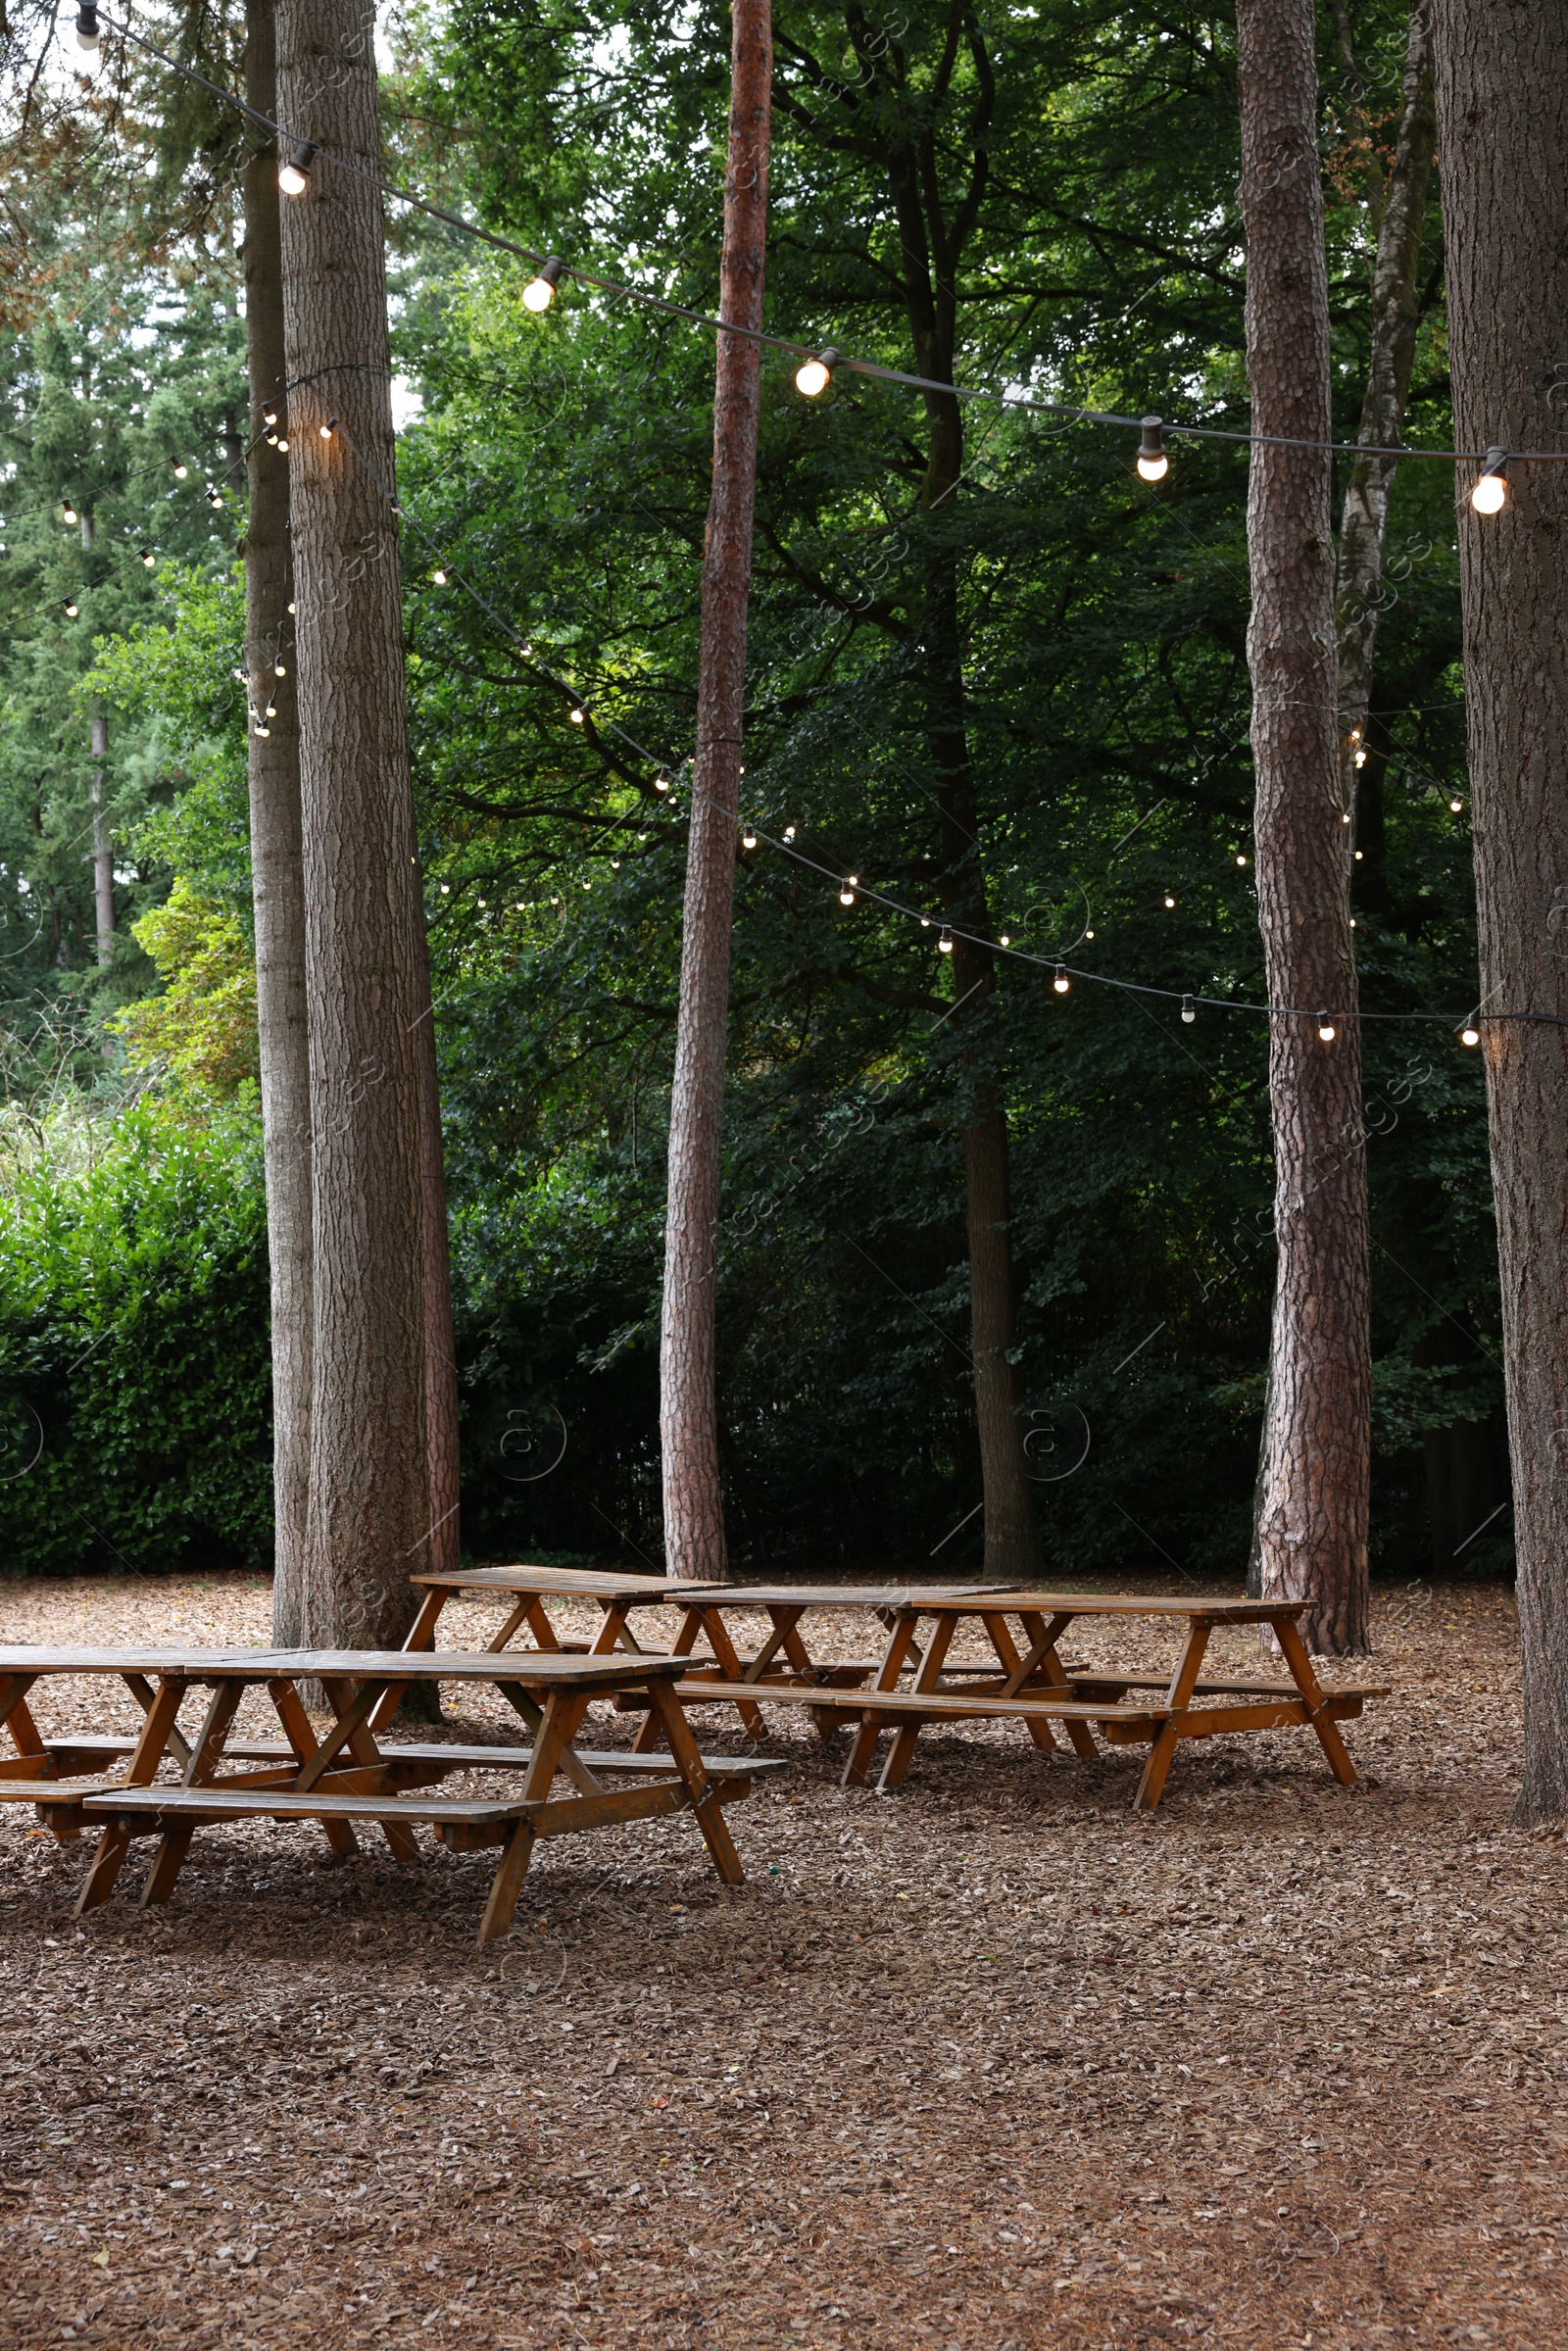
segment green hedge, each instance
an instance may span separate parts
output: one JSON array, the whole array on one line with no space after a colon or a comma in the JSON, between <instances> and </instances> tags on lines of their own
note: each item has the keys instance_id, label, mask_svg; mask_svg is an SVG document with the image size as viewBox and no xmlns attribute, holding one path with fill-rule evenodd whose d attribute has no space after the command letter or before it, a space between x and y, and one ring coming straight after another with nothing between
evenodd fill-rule
<instances>
[{"instance_id":1,"label":"green hedge","mask_svg":"<svg viewBox=\"0 0 1568 2351\"><path fill-rule=\"evenodd\" d=\"M196 1565L270 1566L271 1551L271 1447L265 1200L258 1120L243 1110L220 1114L197 1129L166 1107L144 1103L112 1120L9 1124L10 1164L0 1199L0 1572L17 1575L122 1568L150 1571Z\"/></svg>"}]
</instances>

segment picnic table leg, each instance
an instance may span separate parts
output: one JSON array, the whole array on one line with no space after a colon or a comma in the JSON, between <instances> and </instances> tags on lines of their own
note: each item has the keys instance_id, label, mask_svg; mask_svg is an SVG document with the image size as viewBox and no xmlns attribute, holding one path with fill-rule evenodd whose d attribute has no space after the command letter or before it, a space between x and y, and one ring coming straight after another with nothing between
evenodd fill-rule
<instances>
[{"instance_id":1,"label":"picnic table leg","mask_svg":"<svg viewBox=\"0 0 1568 2351\"><path fill-rule=\"evenodd\" d=\"M0 1679L0 1721L9 1731L19 1755L26 1757L46 1755L47 1749L26 1703L26 1696L37 1676L19 1672Z\"/></svg>"},{"instance_id":2,"label":"picnic table leg","mask_svg":"<svg viewBox=\"0 0 1568 2351\"><path fill-rule=\"evenodd\" d=\"M1192 1619L1188 1639L1178 1670L1168 1690L1166 1703L1170 1710L1152 1745L1135 1800L1135 1809L1152 1811L1157 1806L1181 1732L1181 1718L1189 1705L1212 1629L1208 1619Z\"/></svg>"},{"instance_id":3,"label":"picnic table leg","mask_svg":"<svg viewBox=\"0 0 1568 2351\"><path fill-rule=\"evenodd\" d=\"M275 1679L268 1683L269 1693L301 1771L317 1752L318 1742L302 1701L294 1685L286 1680ZM333 1853L341 1860L354 1856L359 1848L352 1823L346 1820L325 1820L320 1824Z\"/></svg>"},{"instance_id":4,"label":"picnic table leg","mask_svg":"<svg viewBox=\"0 0 1568 2351\"><path fill-rule=\"evenodd\" d=\"M1278 1642L1308 1711L1309 1720L1318 1737L1335 1777L1344 1786L1358 1784L1354 1768L1336 1727L1325 1712L1325 1695L1318 1682L1295 1614L1282 1614L1271 1621Z\"/></svg>"},{"instance_id":5,"label":"picnic table leg","mask_svg":"<svg viewBox=\"0 0 1568 2351\"><path fill-rule=\"evenodd\" d=\"M788 1663L804 1678L811 1678L816 1669L798 1629L805 1607L769 1607L776 1638L766 1652L768 1661L780 1646ZM810 1709L810 1719L819 1739L824 1745L830 1744L843 1726L837 1714L831 1710L819 1707ZM760 1669L754 1664L753 1675Z\"/></svg>"},{"instance_id":6,"label":"picnic table leg","mask_svg":"<svg viewBox=\"0 0 1568 2351\"><path fill-rule=\"evenodd\" d=\"M188 1684L182 1679L163 1678L147 1713L124 1786L145 1787L153 1783ZM112 1819L105 1823L95 1854L74 1911L78 1917L109 1899L131 1838L131 1823L126 1819Z\"/></svg>"},{"instance_id":7,"label":"picnic table leg","mask_svg":"<svg viewBox=\"0 0 1568 2351\"><path fill-rule=\"evenodd\" d=\"M658 1679L648 1686L654 1713L658 1716L717 1874L725 1884L738 1885L745 1883L745 1874L717 1797L708 1780L704 1764L679 1700L667 1683Z\"/></svg>"},{"instance_id":8,"label":"picnic table leg","mask_svg":"<svg viewBox=\"0 0 1568 2351\"><path fill-rule=\"evenodd\" d=\"M636 1651L637 1643L626 1632L629 1607L623 1603L604 1601L601 1627L590 1646L589 1654L604 1654L612 1652L624 1640L631 1650Z\"/></svg>"},{"instance_id":9,"label":"picnic table leg","mask_svg":"<svg viewBox=\"0 0 1568 2351\"><path fill-rule=\"evenodd\" d=\"M384 1763L368 1726L368 1717L379 1710L385 1693L369 1686L370 1701L368 1705L366 1687L355 1693L352 1682L336 1678L322 1681L323 1690L338 1718L337 1730L348 1724L348 1733L342 1743L362 1768L377 1768ZM419 1848L411 1829L397 1821L378 1823L394 1860L402 1864L419 1860ZM309 1788L324 1775L318 1762L321 1748L300 1776L299 1786Z\"/></svg>"},{"instance_id":10,"label":"picnic table leg","mask_svg":"<svg viewBox=\"0 0 1568 2351\"><path fill-rule=\"evenodd\" d=\"M878 1783L877 1793L894 1793L902 1784L913 1755L923 1722L915 1720L906 1722L899 1727ZM945 1616L938 1619L913 1687L917 1692L935 1692L957 1621L955 1617Z\"/></svg>"},{"instance_id":11,"label":"picnic table leg","mask_svg":"<svg viewBox=\"0 0 1568 2351\"><path fill-rule=\"evenodd\" d=\"M155 1701L155 1694L151 1684L144 1676L137 1674L123 1674L122 1678L125 1686L142 1709L144 1717L149 1714ZM171 1726L166 1744L168 1750L182 1767L189 1763L191 1749L176 1727Z\"/></svg>"},{"instance_id":12,"label":"picnic table leg","mask_svg":"<svg viewBox=\"0 0 1568 2351\"><path fill-rule=\"evenodd\" d=\"M1004 1616L999 1612L987 1612L982 1619L1002 1666L1004 1678L1003 1695L1011 1696L1029 1676L1030 1671L1044 1664L1044 1655L1037 1657L1038 1641L1030 1648L1030 1662L1022 1658L1013 1643ZM1055 1750L1057 1743L1050 1723L1041 1717L1029 1721L1027 1727L1037 1748L1046 1751Z\"/></svg>"},{"instance_id":13,"label":"picnic table leg","mask_svg":"<svg viewBox=\"0 0 1568 2351\"><path fill-rule=\"evenodd\" d=\"M454 1587L433 1587L424 1592L416 1620L402 1645L407 1651L421 1651L433 1648L435 1627ZM408 1686L404 1683L386 1687L374 1710L369 1726L372 1736L389 1725L398 1710Z\"/></svg>"},{"instance_id":14,"label":"picnic table leg","mask_svg":"<svg viewBox=\"0 0 1568 2351\"><path fill-rule=\"evenodd\" d=\"M916 1619L911 1615L894 1617L888 1645L873 1688L878 1691L896 1689L906 1659L913 1642ZM884 1725L876 1714L867 1714L862 1717L852 1744L841 1780L841 1786L862 1785Z\"/></svg>"},{"instance_id":15,"label":"picnic table leg","mask_svg":"<svg viewBox=\"0 0 1568 2351\"><path fill-rule=\"evenodd\" d=\"M691 1656L697 1637L703 1626L703 1611L694 1607L686 1607L670 1653L682 1657ZM651 1706L632 1742L632 1752L646 1753L656 1748L661 1729L659 1718Z\"/></svg>"},{"instance_id":16,"label":"picnic table leg","mask_svg":"<svg viewBox=\"0 0 1568 2351\"><path fill-rule=\"evenodd\" d=\"M1067 1691L1070 1687L1067 1675L1061 1664L1056 1644L1072 1619L1068 1612L1057 1612L1047 1622L1041 1612L1020 1613L1020 1624L1031 1644L1029 1658L1024 1661L1024 1679L1038 1669L1052 1689ZM1099 1760L1099 1751L1088 1724L1073 1718L1065 1724L1067 1736L1076 1754L1084 1761Z\"/></svg>"},{"instance_id":17,"label":"picnic table leg","mask_svg":"<svg viewBox=\"0 0 1568 2351\"><path fill-rule=\"evenodd\" d=\"M745 1677L720 1610L707 1609L702 1612L704 1628L725 1679L741 1682ZM737 1710L748 1736L755 1740L761 1740L766 1735L764 1719L760 1708L750 1701L736 1700Z\"/></svg>"},{"instance_id":18,"label":"picnic table leg","mask_svg":"<svg viewBox=\"0 0 1568 2351\"><path fill-rule=\"evenodd\" d=\"M536 1832L531 1819L524 1818L516 1823L510 1836L492 1883L476 1938L478 1945L483 1946L504 1936L512 1926L536 1837Z\"/></svg>"},{"instance_id":19,"label":"picnic table leg","mask_svg":"<svg viewBox=\"0 0 1568 2351\"><path fill-rule=\"evenodd\" d=\"M245 1688L239 1680L226 1680L216 1686L201 1729L181 1779L186 1788L210 1783ZM139 1908L169 1900L192 1841L195 1823L181 1822L163 1830L140 1897Z\"/></svg>"}]
</instances>

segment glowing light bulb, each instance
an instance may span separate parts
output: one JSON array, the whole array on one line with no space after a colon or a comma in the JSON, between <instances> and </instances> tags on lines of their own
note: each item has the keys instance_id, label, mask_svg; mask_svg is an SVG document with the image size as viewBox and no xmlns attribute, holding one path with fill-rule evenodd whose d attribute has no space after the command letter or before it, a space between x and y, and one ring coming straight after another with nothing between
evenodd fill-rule
<instances>
[{"instance_id":1,"label":"glowing light bulb","mask_svg":"<svg viewBox=\"0 0 1568 2351\"><path fill-rule=\"evenodd\" d=\"M297 606L296 602L291 600L287 603L286 610L289 615L294 615L297 613Z\"/></svg>"},{"instance_id":2,"label":"glowing light bulb","mask_svg":"<svg viewBox=\"0 0 1568 2351\"><path fill-rule=\"evenodd\" d=\"M1326 1012L1319 1016L1318 1034L1321 1041L1328 1043L1335 1041L1336 1032L1334 1024Z\"/></svg>"},{"instance_id":3,"label":"glowing light bulb","mask_svg":"<svg viewBox=\"0 0 1568 2351\"><path fill-rule=\"evenodd\" d=\"M543 262L536 275L527 282L522 290L521 298L524 308L536 315L542 314L551 306L564 265L561 258L551 255Z\"/></svg>"},{"instance_id":4,"label":"glowing light bulb","mask_svg":"<svg viewBox=\"0 0 1568 2351\"><path fill-rule=\"evenodd\" d=\"M1163 905L1167 910L1174 909L1176 903L1174 896L1166 894L1163 899Z\"/></svg>"},{"instance_id":5,"label":"glowing light bulb","mask_svg":"<svg viewBox=\"0 0 1568 2351\"><path fill-rule=\"evenodd\" d=\"M311 167L317 151L314 143L308 140L300 140L278 170L278 185L283 194L298 198L306 193L309 185Z\"/></svg>"},{"instance_id":6,"label":"glowing light bulb","mask_svg":"<svg viewBox=\"0 0 1568 2351\"><path fill-rule=\"evenodd\" d=\"M431 574L433 584L440 586L448 585L448 575L444 568L437 567Z\"/></svg>"},{"instance_id":7,"label":"glowing light bulb","mask_svg":"<svg viewBox=\"0 0 1568 2351\"><path fill-rule=\"evenodd\" d=\"M938 945L938 952L944 955L951 955L954 951L954 939L948 927L944 926L939 936Z\"/></svg>"},{"instance_id":8,"label":"glowing light bulb","mask_svg":"<svg viewBox=\"0 0 1568 2351\"><path fill-rule=\"evenodd\" d=\"M79 605L74 597L67 597L63 602L63 609L66 616L74 618L79 612Z\"/></svg>"},{"instance_id":9,"label":"glowing light bulb","mask_svg":"<svg viewBox=\"0 0 1568 2351\"><path fill-rule=\"evenodd\" d=\"M1342 813L1342 824L1348 825L1351 822L1350 811L1347 810Z\"/></svg>"},{"instance_id":10,"label":"glowing light bulb","mask_svg":"<svg viewBox=\"0 0 1568 2351\"><path fill-rule=\"evenodd\" d=\"M205 493L210 506L215 511L220 510L224 503L221 495L214 485L208 485Z\"/></svg>"},{"instance_id":11,"label":"glowing light bulb","mask_svg":"<svg viewBox=\"0 0 1568 2351\"><path fill-rule=\"evenodd\" d=\"M263 408L263 418L264 426L270 430L276 427L278 419L278 413L275 408L270 405Z\"/></svg>"},{"instance_id":12,"label":"glowing light bulb","mask_svg":"<svg viewBox=\"0 0 1568 2351\"><path fill-rule=\"evenodd\" d=\"M839 895L840 903L847 907L854 906L856 899L857 877L853 875L847 875L842 883Z\"/></svg>"},{"instance_id":13,"label":"glowing light bulb","mask_svg":"<svg viewBox=\"0 0 1568 2351\"><path fill-rule=\"evenodd\" d=\"M280 454L286 454L289 448L289 442L286 436L278 435L275 440L275 446Z\"/></svg>"},{"instance_id":14,"label":"glowing light bulb","mask_svg":"<svg viewBox=\"0 0 1568 2351\"><path fill-rule=\"evenodd\" d=\"M1053 985L1055 993L1059 995L1064 995L1068 992L1070 983L1064 965L1057 964Z\"/></svg>"},{"instance_id":15,"label":"glowing light bulb","mask_svg":"<svg viewBox=\"0 0 1568 2351\"><path fill-rule=\"evenodd\" d=\"M1478 1046L1480 1041L1480 1033L1474 1019L1466 1021L1459 1034L1459 1041L1464 1047L1471 1048Z\"/></svg>"},{"instance_id":16,"label":"glowing light bulb","mask_svg":"<svg viewBox=\"0 0 1568 2351\"><path fill-rule=\"evenodd\" d=\"M1451 798L1449 802L1450 811L1456 813L1462 812L1463 803L1459 798Z\"/></svg>"},{"instance_id":17,"label":"glowing light bulb","mask_svg":"<svg viewBox=\"0 0 1568 2351\"><path fill-rule=\"evenodd\" d=\"M1160 417L1147 415L1142 420L1142 437L1136 464L1139 474L1147 482L1152 483L1163 479L1168 471L1169 460L1163 444Z\"/></svg>"},{"instance_id":18,"label":"glowing light bulb","mask_svg":"<svg viewBox=\"0 0 1568 2351\"><path fill-rule=\"evenodd\" d=\"M1358 849L1353 852L1353 857L1356 861L1362 860L1364 857L1364 853Z\"/></svg>"},{"instance_id":19,"label":"glowing light bulb","mask_svg":"<svg viewBox=\"0 0 1568 2351\"><path fill-rule=\"evenodd\" d=\"M259 738L270 738L270 728L266 724L258 720L254 727L254 734Z\"/></svg>"},{"instance_id":20,"label":"glowing light bulb","mask_svg":"<svg viewBox=\"0 0 1568 2351\"><path fill-rule=\"evenodd\" d=\"M834 366L839 362L841 355L836 349L829 348L820 354L806 361L796 372L795 381L798 391L805 397L815 398L825 390L831 380Z\"/></svg>"},{"instance_id":21,"label":"glowing light bulb","mask_svg":"<svg viewBox=\"0 0 1568 2351\"><path fill-rule=\"evenodd\" d=\"M796 828L793 823L784 827L783 838L786 843L792 843L796 837Z\"/></svg>"},{"instance_id":22,"label":"glowing light bulb","mask_svg":"<svg viewBox=\"0 0 1568 2351\"><path fill-rule=\"evenodd\" d=\"M1471 491L1471 504L1476 513L1491 516L1500 512L1507 502L1508 484L1506 468L1506 450L1494 445L1487 451L1483 471Z\"/></svg>"},{"instance_id":23,"label":"glowing light bulb","mask_svg":"<svg viewBox=\"0 0 1568 2351\"><path fill-rule=\"evenodd\" d=\"M175 478L181 480L185 479L188 474L188 465L180 458L174 455L170 461L172 470Z\"/></svg>"},{"instance_id":24,"label":"glowing light bulb","mask_svg":"<svg viewBox=\"0 0 1568 2351\"><path fill-rule=\"evenodd\" d=\"M571 710L569 714L572 723L580 726L585 723L587 715L586 710L580 706L576 706Z\"/></svg>"},{"instance_id":25,"label":"glowing light bulb","mask_svg":"<svg viewBox=\"0 0 1568 2351\"><path fill-rule=\"evenodd\" d=\"M742 834L742 848L748 851L755 850L758 845L758 836L756 830L751 824L746 824Z\"/></svg>"},{"instance_id":26,"label":"glowing light bulb","mask_svg":"<svg viewBox=\"0 0 1568 2351\"><path fill-rule=\"evenodd\" d=\"M68 498L63 504L62 511L62 519L67 526L74 525L79 520L79 513Z\"/></svg>"},{"instance_id":27,"label":"glowing light bulb","mask_svg":"<svg viewBox=\"0 0 1568 2351\"><path fill-rule=\"evenodd\" d=\"M1190 1024L1195 1022L1197 1015L1193 998L1190 994L1183 997L1181 1007L1181 1018L1184 1023Z\"/></svg>"},{"instance_id":28,"label":"glowing light bulb","mask_svg":"<svg viewBox=\"0 0 1568 2351\"><path fill-rule=\"evenodd\" d=\"M269 719L277 713L275 704L269 702L266 708L265 716Z\"/></svg>"},{"instance_id":29,"label":"glowing light bulb","mask_svg":"<svg viewBox=\"0 0 1568 2351\"><path fill-rule=\"evenodd\" d=\"M1093 928L1087 928L1084 934L1086 941L1093 941L1096 935Z\"/></svg>"},{"instance_id":30,"label":"glowing light bulb","mask_svg":"<svg viewBox=\"0 0 1568 2351\"><path fill-rule=\"evenodd\" d=\"M139 560L144 566L150 569L156 566L157 559L155 551L150 548L145 548L140 551Z\"/></svg>"},{"instance_id":31,"label":"glowing light bulb","mask_svg":"<svg viewBox=\"0 0 1568 2351\"><path fill-rule=\"evenodd\" d=\"M274 675L281 679L287 675L286 666L279 661L274 662L273 667Z\"/></svg>"},{"instance_id":32,"label":"glowing light bulb","mask_svg":"<svg viewBox=\"0 0 1568 2351\"><path fill-rule=\"evenodd\" d=\"M1365 749L1358 749L1354 755L1354 765L1358 770L1366 764L1368 754Z\"/></svg>"},{"instance_id":33,"label":"glowing light bulb","mask_svg":"<svg viewBox=\"0 0 1568 2351\"><path fill-rule=\"evenodd\" d=\"M329 417L318 426L319 437L328 440L333 437L337 426L337 418Z\"/></svg>"},{"instance_id":34,"label":"glowing light bulb","mask_svg":"<svg viewBox=\"0 0 1568 2351\"><path fill-rule=\"evenodd\" d=\"M999 945L1004 949L1010 947L1010 935L1004 932L1000 934Z\"/></svg>"},{"instance_id":35,"label":"glowing light bulb","mask_svg":"<svg viewBox=\"0 0 1568 2351\"><path fill-rule=\"evenodd\" d=\"M667 775L661 773L654 780L654 790L658 793L663 795L668 793L671 787Z\"/></svg>"},{"instance_id":36,"label":"glowing light bulb","mask_svg":"<svg viewBox=\"0 0 1568 2351\"><path fill-rule=\"evenodd\" d=\"M1245 868L1248 861L1246 855L1241 853L1237 853L1235 860L1236 864L1239 868Z\"/></svg>"}]
</instances>

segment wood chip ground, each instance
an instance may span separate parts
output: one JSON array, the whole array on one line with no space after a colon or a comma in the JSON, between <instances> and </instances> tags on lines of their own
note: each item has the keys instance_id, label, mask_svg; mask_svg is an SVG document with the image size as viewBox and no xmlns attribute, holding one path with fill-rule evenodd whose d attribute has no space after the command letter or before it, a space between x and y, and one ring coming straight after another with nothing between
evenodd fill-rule
<instances>
[{"instance_id":1,"label":"wood chip ground","mask_svg":"<svg viewBox=\"0 0 1568 2351\"><path fill-rule=\"evenodd\" d=\"M86 1846L57 1847L24 1807L0 1813L0 2344L333 2351L460 2342L469 2351L637 2345L637 2351L1036 2351L1198 2341L1251 2351L1446 2344L1548 2351L1568 2334L1561 2242L1568 2196L1568 1873L1561 1839L1508 1829L1520 1732L1513 1604L1498 1591L1422 1587L1378 1595L1375 1667L1398 1691L1347 1730L1365 1787L1341 1792L1299 1732L1182 1749L1157 1815L1131 1814L1140 1749L1092 1765L1035 1754L1017 1725L928 1734L897 1798L842 1790L803 1713L774 1714L770 1747L800 1768L731 1814L750 1883L722 1889L688 1820L541 1846L510 1942L483 1954L472 1943L492 1857L435 1855L399 1870L380 1848L328 1870L314 1828L255 1823L203 1832L169 1910L141 1916L125 1897L73 1924ZM35 1642L265 1641L270 1594L256 1578L8 1585L0 1639ZM131 1701L80 1684L36 1693L44 1729L131 1727ZM1150 1634L1089 1629L1067 1648L1095 1665L1151 1656ZM454 1700L452 1735L514 1737L498 1697ZM498 1612L463 1607L443 1620L442 1641L468 1640ZM1209 1664L1257 1668L1255 1640L1224 1635ZM738 1750L733 1713L699 1720L708 1751ZM592 1742L626 1744L636 1718L604 1717ZM850 1625L844 1654L877 1647Z\"/></svg>"}]
</instances>

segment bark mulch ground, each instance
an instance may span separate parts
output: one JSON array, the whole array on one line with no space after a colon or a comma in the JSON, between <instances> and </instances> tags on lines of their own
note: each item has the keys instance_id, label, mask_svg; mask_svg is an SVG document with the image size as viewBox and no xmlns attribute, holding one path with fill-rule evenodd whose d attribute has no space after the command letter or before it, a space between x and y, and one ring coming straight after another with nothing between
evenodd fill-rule
<instances>
[{"instance_id":1,"label":"bark mulch ground","mask_svg":"<svg viewBox=\"0 0 1568 2351\"><path fill-rule=\"evenodd\" d=\"M85 1846L58 1847L17 1807L0 1816L1 2344L337 2351L460 2341L477 2351L582 2346L1005 2351L1192 2342L1230 2346L1555 2346L1568 2330L1560 2243L1567 2193L1564 1845L1506 1828L1520 1737L1513 1604L1496 1590L1422 1587L1379 1596L1375 1663L1399 1691L1347 1733L1366 1785L1339 1791L1300 1733L1184 1751L1154 1818L1130 1813L1139 1750L1094 1765L1036 1755L1015 1726L928 1737L898 1797L843 1790L802 1714L773 1716L798 1770L731 1815L750 1883L727 1891L709 1875L691 1823L658 1822L540 1848L511 1941L481 1955L471 1942L491 1860L440 1856L400 1871L381 1848L326 1870L310 1827L256 1824L203 1832L170 1909L141 1916L130 1894L73 1924ZM8 1641L265 1641L270 1597L259 1579L123 1580L9 1586L0 1630ZM43 1699L49 1725L111 1728L122 1702L78 1684ZM507 1734L484 1692L454 1732ZM1073 1641L1074 1654L1111 1663L1115 1631ZM703 1728L708 1751L735 1751L734 1715ZM1232 1636L1210 1656L1256 1666L1256 1648Z\"/></svg>"}]
</instances>

